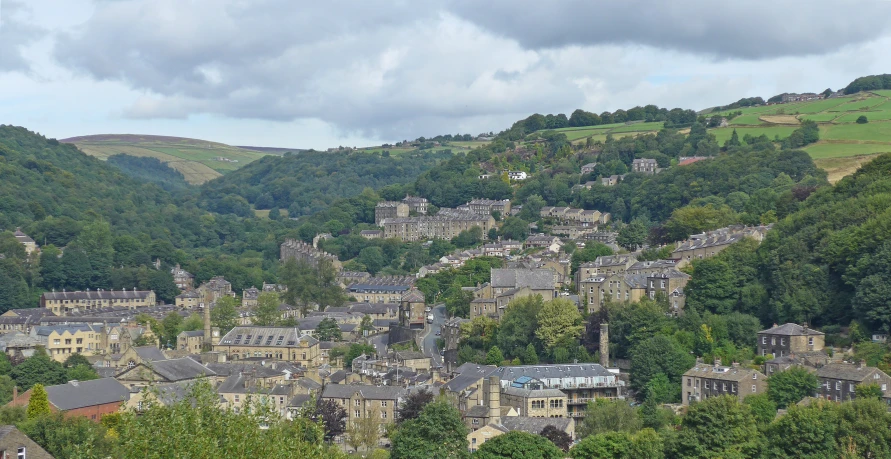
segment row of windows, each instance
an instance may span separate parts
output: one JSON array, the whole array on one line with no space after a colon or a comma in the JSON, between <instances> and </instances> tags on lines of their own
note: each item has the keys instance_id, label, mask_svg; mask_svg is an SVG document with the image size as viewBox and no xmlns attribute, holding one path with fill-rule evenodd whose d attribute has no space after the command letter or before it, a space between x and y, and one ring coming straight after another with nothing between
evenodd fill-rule
<instances>
[{"instance_id":1,"label":"row of windows","mask_svg":"<svg viewBox=\"0 0 891 459\"><path fill-rule=\"evenodd\" d=\"M814 338L812 337L808 337L808 345L812 346L813 344L814 346ZM770 344L772 345L776 345L776 337L771 337L770 340ZM762 345L767 345L767 336L762 336ZM785 338L780 337L780 344L781 346L785 346Z\"/></svg>"}]
</instances>

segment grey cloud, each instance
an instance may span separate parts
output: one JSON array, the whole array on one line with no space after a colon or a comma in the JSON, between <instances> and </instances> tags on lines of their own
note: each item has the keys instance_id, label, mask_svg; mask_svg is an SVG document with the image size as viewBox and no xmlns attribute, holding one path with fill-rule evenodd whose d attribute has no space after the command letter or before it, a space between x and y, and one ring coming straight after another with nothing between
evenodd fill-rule
<instances>
[{"instance_id":1,"label":"grey cloud","mask_svg":"<svg viewBox=\"0 0 891 459\"><path fill-rule=\"evenodd\" d=\"M41 29L27 22L24 17L28 11L22 2L10 0L0 0L0 71L26 71L30 70L30 64L25 55L25 47L41 37Z\"/></svg>"},{"instance_id":2,"label":"grey cloud","mask_svg":"<svg viewBox=\"0 0 891 459\"><path fill-rule=\"evenodd\" d=\"M506 40L498 38L448 14L406 2L382 6L359 0L332 10L327 2L317 2L296 9L290 1L270 0L243 7L216 8L217 1L193 2L150 0L100 4L90 21L59 37L54 53L58 61L99 80L121 81L147 94L124 111L131 118L184 118L197 113L285 121L304 118L317 118L349 131L398 139L427 127L436 132L472 118L569 106L582 97L579 89L554 76L550 63Z\"/></svg>"},{"instance_id":3,"label":"grey cloud","mask_svg":"<svg viewBox=\"0 0 891 459\"><path fill-rule=\"evenodd\" d=\"M563 0L555 3L536 0L454 0L449 6L453 13L501 35L514 39L529 49L558 48L571 45L636 44L710 55L715 57L753 59L822 54L850 45L875 39L888 30L888 19L891 15L891 2L851 2L784 0L754 0L732 1L694 0L653 1L633 0Z\"/></svg>"}]
</instances>

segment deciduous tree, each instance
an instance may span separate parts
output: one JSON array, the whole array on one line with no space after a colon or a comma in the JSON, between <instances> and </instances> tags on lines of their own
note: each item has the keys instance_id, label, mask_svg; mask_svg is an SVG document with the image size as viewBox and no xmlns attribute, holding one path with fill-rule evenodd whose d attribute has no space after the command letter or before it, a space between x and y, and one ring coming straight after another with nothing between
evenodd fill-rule
<instances>
[{"instance_id":1,"label":"deciduous tree","mask_svg":"<svg viewBox=\"0 0 891 459\"><path fill-rule=\"evenodd\" d=\"M498 436L487 441L477 450L473 457L481 459L512 459L521 457L528 459L563 459L566 454L546 438L542 436L519 431L513 431Z\"/></svg>"}]
</instances>

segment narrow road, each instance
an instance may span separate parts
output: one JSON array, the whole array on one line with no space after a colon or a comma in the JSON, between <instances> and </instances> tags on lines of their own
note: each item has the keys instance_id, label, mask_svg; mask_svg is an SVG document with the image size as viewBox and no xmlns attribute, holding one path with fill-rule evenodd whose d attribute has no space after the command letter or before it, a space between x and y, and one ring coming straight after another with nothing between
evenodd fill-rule
<instances>
[{"instance_id":1,"label":"narrow road","mask_svg":"<svg viewBox=\"0 0 891 459\"><path fill-rule=\"evenodd\" d=\"M370 342L375 349L378 355L383 356L387 356L387 351L389 340L389 333L384 333L371 337Z\"/></svg>"},{"instance_id":2,"label":"narrow road","mask_svg":"<svg viewBox=\"0 0 891 459\"><path fill-rule=\"evenodd\" d=\"M437 339L441 337L436 334L441 331L441 327L446 318L445 304L434 307L432 311L434 319L432 324L427 324L427 330L422 342L422 347L421 351L426 355L432 358L434 366L443 366L443 359L440 355L436 343Z\"/></svg>"}]
</instances>

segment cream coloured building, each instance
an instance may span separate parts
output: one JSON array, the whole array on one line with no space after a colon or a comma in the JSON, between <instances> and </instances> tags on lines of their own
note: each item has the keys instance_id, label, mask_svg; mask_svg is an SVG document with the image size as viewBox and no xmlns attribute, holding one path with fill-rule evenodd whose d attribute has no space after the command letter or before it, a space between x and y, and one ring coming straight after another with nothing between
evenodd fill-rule
<instances>
[{"instance_id":1,"label":"cream coloured building","mask_svg":"<svg viewBox=\"0 0 891 459\"><path fill-rule=\"evenodd\" d=\"M315 368L319 366L321 359L319 341L310 335L302 334L298 328L293 327L237 326L221 338L218 344L213 344L213 351L225 353L230 360L235 360L253 358L260 358L287 361L298 364L306 368Z\"/></svg>"},{"instance_id":2,"label":"cream coloured building","mask_svg":"<svg viewBox=\"0 0 891 459\"><path fill-rule=\"evenodd\" d=\"M156 297L154 291L121 290L106 290L62 292L46 292L40 296L40 306L52 310L57 316L64 316L71 312L79 312L112 307L126 307L132 309L156 306Z\"/></svg>"}]
</instances>

